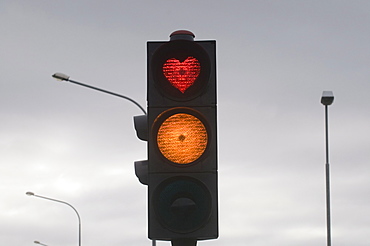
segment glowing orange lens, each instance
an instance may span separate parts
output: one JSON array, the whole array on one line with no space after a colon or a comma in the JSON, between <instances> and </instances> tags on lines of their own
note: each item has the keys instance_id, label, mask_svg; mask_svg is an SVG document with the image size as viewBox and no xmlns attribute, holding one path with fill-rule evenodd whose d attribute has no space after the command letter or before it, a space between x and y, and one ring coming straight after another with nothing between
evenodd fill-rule
<instances>
[{"instance_id":1,"label":"glowing orange lens","mask_svg":"<svg viewBox=\"0 0 370 246\"><path fill-rule=\"evenodd\" d=\"M193 85L198 76L200 72L200 63L196 58L192 57L187 57L182 63L177 59L173 58L169 59L164 63L163 68L163 73L169 82L183 94L189 87Z\"/></svg>"},{"instance_id":2,"label":"glowing orange lens","mask_svg":"<svg viewBox=\"0 0 370 246\"><path fill-rule=\"evenodd\" d=\"M165 157L172 162L179 164L188 164L198 159L204 152L206 148L208 140L208 137L206 129L203 123L199 119L192 115L184 113L179 113L171 116L164 121L158 130L157 141L158 147L164 157Z\"/></svg>"}]
</instances>

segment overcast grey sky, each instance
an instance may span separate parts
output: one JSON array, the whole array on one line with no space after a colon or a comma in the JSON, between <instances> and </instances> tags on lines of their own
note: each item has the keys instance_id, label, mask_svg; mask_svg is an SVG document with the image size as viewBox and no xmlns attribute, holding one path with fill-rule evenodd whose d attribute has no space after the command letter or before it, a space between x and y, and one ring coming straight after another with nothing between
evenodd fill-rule
<instances>
[{"instance_id":1,"label":"overcast grey sky","mask_svg":"<svg viewBox=\"0 0 370 246\"><path fill-rule=\"evenodd\" d=\"M332 243L337 246L368 246L370 230L370 82L370 1L248 1L211 1L69 0L59 1L37 0L2 0L0 4L0 67L1 71L0 88L0 241L2 245L32 245L35 240L53 246L77 246L78 226L76 214L68 206L24 195L27 191L68 202L79 211L82 221L82 245L128 245L145 246L151 243L147 238L147 188L139 183L134 173L134 161L146 159L146 143L137 139L131 117L142 114L139 108L127 101L68 83L55 81L51 76L55 72L67 73L72 79L129 96L146 107L146 42L165 40L174 30L185 29L195 32L196 40L217 40L220 238L216 240L198 242L198 245L315 246L326 244L325 200L325 155L324 108L320 103L322 90L332 90L336 99L329 109L332 212ZM157 245L169 245L168 241Z\"/></svg>"}]
</instances>

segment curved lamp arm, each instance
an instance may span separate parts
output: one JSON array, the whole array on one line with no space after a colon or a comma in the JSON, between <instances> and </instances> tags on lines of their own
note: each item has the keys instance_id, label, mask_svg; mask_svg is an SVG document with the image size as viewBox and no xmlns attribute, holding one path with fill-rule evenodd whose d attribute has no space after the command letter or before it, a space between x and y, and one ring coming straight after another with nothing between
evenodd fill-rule
<instances>
[{"instance_id":1,"label":"curved lamp arm","mask_svg":"<svg viewBox=\"0 0 370 246\"><path fill-rule=\"evenodd\" d=\"M96 90L109 94L119 97L123 98L130 101L140 108L141 111L145 114L146 114L146 112L142 106L134 100L126 96L109 91L99 88L92 86L79 82L72 80L71 80L69 76L62 73L56 73L51 76L58 80L71 82L72 83L82 86L92 89Z\"/></svg>"},{"instance_id":2,"label":"curved lamp arm","mask_svg":"<svg viewBox=\"0 0 370 246\"><path fill-rule=\"evenodd\" d=\"M70 204L66 202L59 200L42 196L38 195L34 194L36 193L30 192L26 192L26 195L33 196L44 199L49 200L56 202L62 203L67 205L73 209L76 213L78 218L79 226L79 246L81 246L81 221L80 216L77 210ZM37 242L36 240L35 243Z\"/></svg>"}]
</instances>

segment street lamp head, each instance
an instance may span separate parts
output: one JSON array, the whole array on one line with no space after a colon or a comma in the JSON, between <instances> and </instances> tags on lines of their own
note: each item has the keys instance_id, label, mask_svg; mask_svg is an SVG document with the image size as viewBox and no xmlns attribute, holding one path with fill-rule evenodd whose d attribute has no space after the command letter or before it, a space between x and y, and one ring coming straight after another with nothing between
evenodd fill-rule
<instances>
[{"instance_id":1,"label":"street lamp head","mask_svg":"<svg viewBox=\"0 0 370 246\"><path fill-rule=\"evenodd\" d=\"M26 195L30 196L34 196L35 194L32 192L26 192Z\"/></svg>"},{"instance_id":2,"label":"street lamp head","mask_svg":"<svg viewBox=\"0 0 370 246\"><path fill-rule=\"evenodd\" d=\"M64 81L68 81L70 77L69 76L62 73L56 73L52 75L52 77L58 80Z\"/></svg>"},{"instance_id":3,"label":"street lamp head","mask_svg":"<svg viewBox=\"0 0 370 246\"><path fill-rule=\"evenodd\" d=\"M34 241L35 244L39 244L43 246L49 246L38 241Z\"/></svg>"},{"instance_id":4,"label":"street lamp head","mask_svg":"<svg viewBox=\"0 0 370 246\"><path fill-rule=\"evenodd\" d=\"M328 106L332 104L334 100L334 96L332 91L323 91L321 99L321 103L326 106Z\"/></svg>"}]
</instances>

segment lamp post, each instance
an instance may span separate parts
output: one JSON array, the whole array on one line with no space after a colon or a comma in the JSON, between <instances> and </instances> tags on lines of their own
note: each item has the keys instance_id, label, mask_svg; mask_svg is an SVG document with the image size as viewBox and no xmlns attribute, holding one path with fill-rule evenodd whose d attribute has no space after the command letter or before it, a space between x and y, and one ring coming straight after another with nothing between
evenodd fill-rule
<instances>
[{"instance_id":1,"label":"lamp post","mask_svg":"<svg viewBox=\"0 0 370 246\"><path fill-rule=\"evenodd\" d=\"M65 204L72 208L76 213L78 218L79 226L79 241L78 245L81 246L81 221L80 216L77 210L70 204L66 202L59 200L46 197L38 195L32 192L26 192L26 195L33 196L44 199ZM37 241L34 242L39 244L41 244Z\"/></svg>"},{"instance_id":2,"label":"lamp post","mask_svg":"<svg viewBox=\"0 0 370 246\"><path fill-rule=\"evenodd\" d=\"M72 80L71 80L69 76L62 73L56 73L51 76L54 78L61 81L65 81L69 82L82 86L92 89L96 90L112 95L126 99L138 106L143 113L146 114L146 112L142 106L134 100L126 96L109 91L99 88L92 86L79 82Z\"/></svg>"},{"instance_id":3,"label":"lamp post","mask_svg":"<svg viewBox=\"0 0 370 246\"><path fill-rule=\"evenodd\" d=\"M35 244L38 244L44 246L49 246L38 241L34 241Z\"/></svg>"},{"instance_id":4,"label":"lamp post","mask_svg":"<svg viewBox=\"0 0 370 246\"><path fill-rule=\"evenodd\" d=\"M326 210L327 232L327 246L331 246L331 226L330 205L330 180L329 159L329 147L328 126L328 106L332 104L334 100L333 92L331 91L323 91L321 99L321 103L325 106L325 125L326 147L326 162L325 166L326 174Z\"/></svg>"},{"instance_id":5,"label":"lamp post","mask_svg":"<svg viewBox=\"0 0 370 246\"><path fill-rule=\"evenodd\" d=\"M144 114L145 115L139 116L135 116L134 119L135 123L135 127L140 126L144 128L146 127L146 112L142 106L139 103L132 99L126 96L109 91L99 88L92 86L79 82L72 80L71 80L69 76L62 73L56 73L51 76L54 78L61 81L65 81L73 83L82 86L92 89L109 94L115 96L125 99L135 104ZM152 246L156 246L156 240L152 240Z\"/></svg>"}]
</instances>

